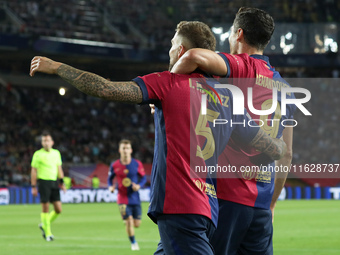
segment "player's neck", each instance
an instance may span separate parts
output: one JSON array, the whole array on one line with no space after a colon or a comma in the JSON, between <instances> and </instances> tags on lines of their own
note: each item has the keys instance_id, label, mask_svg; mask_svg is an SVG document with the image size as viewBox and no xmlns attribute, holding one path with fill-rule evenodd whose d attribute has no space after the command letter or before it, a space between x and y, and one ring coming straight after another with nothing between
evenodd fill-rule
<instances>
[{"instance_id":1,"label":"player's neck","mask_svg":"<svg viewBox=\"0 0 340 255\"><path fill-rule=\"evenodd\" d=\"M127 165L131 163L131 159L133 158L129 157L126 157L128 158L120 158L120 160L123 165Z\"/></svg>"},{"instance_id":2,"label":"player's neck","mask_svg":"<svg viewBox=\"0 0 340 255\"><path fill-rule=\"evenodd\" d=\"M249 55L263 55L263 51L261 50L259 50L244 43L242 44L240 44L240 48L238 50L238 54L243 54L245 53Z\"/></svg>"},{"instance_id":3,"label":"player's neck","mask_svg":"<svg viewBox=\"0 0 340 255\"><path fill-rule=\"evenodd\" d=\"M45 151L50 152L51 150L51 148L43 148Z\"/></svg>"}]
</instances>

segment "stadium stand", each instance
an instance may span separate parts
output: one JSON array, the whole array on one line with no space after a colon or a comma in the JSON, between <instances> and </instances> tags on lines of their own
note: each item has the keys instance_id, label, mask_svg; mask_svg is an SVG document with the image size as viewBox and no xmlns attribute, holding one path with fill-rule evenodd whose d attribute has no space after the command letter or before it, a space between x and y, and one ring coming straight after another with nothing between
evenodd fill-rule
<instances>
[{"instance_id":1,"label":"stadium stand","mask_svg":"<svg viewBox=\"0 0 340 255\"><path fill-rule=\"evenodd\" d=\"M120 38L115 30L105 25L105 19L101 12L92 1L51 1L47 0L41 1L30 1L15 0L11 1L7 1L6 6L17 16L17 20L21 23L20 32L26 34L37 36L51 36L78 39L82 39L106 42L118 42Z\"/></svg>"},{"instance_id":2,"label":"stadium stand","mask_svg":"<svg viewBox=\"0 0 340 255\"><path fill-rule=\"evenodd\" d=\"M86 96L77 91L71 96L61 97L56 90L36 88L24 88L18 87L6 88L0 85L0 116L6 116L6 122L1 125L0 130L0 181L16 184L26 184L30 169L30 163L33 151L41 147L39 138L42 128L52 132L57 147L61 152L64 163L83 164L98 163L102 162L108 164L114 159L119 158L117 143L123 137L133 140L135 157L141 159L146 163L152 163L153 147L153 132L152 119L147 106L142 107L131 105L117 107L111 102L107 102Z\"/></svg>"},{"instance_id":3,"label":"stadium stand","mask_svg":"<svg viewBox=\"0 0 340 255\"><path fill-rule=\"evenodd\" d=\"M156 0L141 1L135 0L122 1L104 0L85 0L81 1L73 0L48 0L36 1L13 0L9 1L2 1L4 8L9 9L17 18L17 25L21 24L19 28L13 30L26 34L51 36L99 41L103 42L122 43L130 44L136 47L146 47L154 49L167 49L175 26L180 20L199 20L211 25L232 22L235 14L240 6L246 6L266 9L274 18L276 22L294 22L301 23L336 22L340 14L340 2L333 0L283 0L273 0L269 6L266 0L253 1L249 0L233 1L225 1L218 0L210 1L188 0L183 1L175 0L164 1ZM11 30L8 23L2 30Z\"/></svg>"}]
</instances>

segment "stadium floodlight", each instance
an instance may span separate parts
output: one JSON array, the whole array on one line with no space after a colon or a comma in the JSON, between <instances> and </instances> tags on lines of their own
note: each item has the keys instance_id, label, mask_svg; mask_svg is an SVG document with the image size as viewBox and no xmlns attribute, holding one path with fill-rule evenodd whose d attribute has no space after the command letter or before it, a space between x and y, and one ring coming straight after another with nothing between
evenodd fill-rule
<instances>
[{"instance_id":1,"label":"stadium floodlight","mask_svg":"<svg viewBox=\"0 0 340 255\"><path fill-rule=\"evenodd\" d=\"M59 90L59 94L62 96L64 96L66 92L66 89L64 87L60 87Z\"/></svg>"}]
</instances>

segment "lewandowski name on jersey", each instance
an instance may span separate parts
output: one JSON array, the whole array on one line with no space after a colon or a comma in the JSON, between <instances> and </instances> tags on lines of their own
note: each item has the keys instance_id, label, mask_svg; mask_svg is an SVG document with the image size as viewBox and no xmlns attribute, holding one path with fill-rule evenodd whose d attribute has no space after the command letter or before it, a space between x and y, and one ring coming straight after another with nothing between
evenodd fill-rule
<instances>
[{"instance_id":1,"label":"lewandowski name on jersey","mask_svg":"<svg viewBox=\"0 0 340 255\"><path fill-rule=\"evenodd\" d=\"M235 122L232 118L228 119L222 118L209 118L213 126L220 125L229 125L231 128L234 125L246 125L250 127L276 128L279 126L285 127L292 126L294 127L298 125L298 121L293 118L293 113L297 107L306 117L312 115L304 105L306 103L310 101L311 97L310 91L304 88L292 87L283 80L271 79L258 74L254 79L212 79L209 81L202 82L202 80L194 79L190 82L191 88L196 89L202 93L201 100L201 115L207 115L208 104L219 104L225 107L231 108L233 115L244 115L244 105L248 105L247 110L252 116L248 121L244 120L240 122ZM231 106L230 104L230 97L217 92L216 89L228 89L233 98ZM266 97L265 101L258 102L256 99L259 93ZM303 97L295 98L294 93L298 93L303 95ZM240 87L247 88L245 96ZM263 95L263 88L269 90ZM216 84L216 80L220 83Z\"/></svg>"}]
</instances>

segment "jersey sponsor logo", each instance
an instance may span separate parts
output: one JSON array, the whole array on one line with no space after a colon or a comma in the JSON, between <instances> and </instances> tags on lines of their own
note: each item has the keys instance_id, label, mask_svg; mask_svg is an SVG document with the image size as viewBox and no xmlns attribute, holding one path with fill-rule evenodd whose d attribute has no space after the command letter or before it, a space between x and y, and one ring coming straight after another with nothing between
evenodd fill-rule
<instances>
[{"instance_id":1,"label":"jersey sponsor logo","mask_svg":"<svg viewBox=\"0 0 340 255\"><path fill-rule=\"evenodd\" d=\"M207 183L199 180L195 180L197 181L194 181L197 187L203 192L207 195L214 198L217 198L216 193L215 186L212 184Z\"/></svg>"},{"instance_id":2,"label":"jersey sponsor logo","mask_svg":"<svg viewBox=\"0 0 340 255\"><path fill-rule=\"evenodd\" d=\"M122 184L124 187L128 187L131 186L131 179L127 177L122 180Z\"/></svg>"},{"instance_id":3,"label":"jersey sponsor logo","mask_svg":"<svg viewBox=\"0 0 340 255\"><path fill-rule=\"evenodd\" d=\"M257 175L256 180L257 182L270 183L271 183L271 176L273 174L269 171L260 171Z\"/></svg>"}]
</instances>

